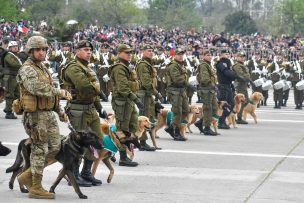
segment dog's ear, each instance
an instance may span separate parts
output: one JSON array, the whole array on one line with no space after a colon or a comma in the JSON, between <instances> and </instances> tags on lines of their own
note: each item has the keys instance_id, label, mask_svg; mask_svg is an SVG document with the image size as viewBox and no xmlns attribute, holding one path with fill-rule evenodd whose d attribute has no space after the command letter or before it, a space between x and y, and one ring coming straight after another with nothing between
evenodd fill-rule
<instances>
[{"instance_id":1,"label":"dog's ear","mask_svg":"<svg viewBox=\"0 0 304 203\"><path fill-rule=\"evenodd\" d=\"M236 95L235 98L236 103L239 103L239 95Z\"/></svg>"}]
</instances>

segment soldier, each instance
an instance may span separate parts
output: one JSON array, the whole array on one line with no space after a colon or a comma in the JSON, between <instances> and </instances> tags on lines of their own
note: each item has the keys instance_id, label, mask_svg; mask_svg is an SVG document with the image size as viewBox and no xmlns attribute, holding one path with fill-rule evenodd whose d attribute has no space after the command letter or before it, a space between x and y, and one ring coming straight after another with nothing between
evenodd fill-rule
<instances>
[{"instance_id":1,"label":"soldier","mask_svg":"<svg viewBox=\"0 0 304 203\"><path fill-rule=\"evenodd\" d=\"M4 58L8 51L7 48L8 48L9 38L4 38L3 37L2 42L0 49L0 87L4 86L3 85L3 74L4 62Z\"/></svg>"},{"instance_id":2,"label":"soldier","mask_svg":"<svg viewBox=\"0 0 304 203\"><path fill-rule=\"evenodd\" d=\"M19 87L17 83L16 78L18 71L22 64L21 60L19 59L17 55L18 51L18 45L16 41L10 41L8 45L8 53L5 55L4 60L4 65L3 72L4 76L3 79L5 90L5 95L6 105L4 111L6 113L5 118L8 119L17 119L17 118L12 111L12 104L15 99L19 98Z\"/></svg>"},{"instance_id":3,"label":"soldier","mask_svg":"<svg viewBox=\"0 0 304 203\"><path fill-rule=\"evenodd\" d=\"M53 111L57 112L61 121L66 121L68 116L60 109L59 102L59 96L71 99L70 93L65 90L60 90L54 87L54 83L49 72L42 62L45 58L48 46L46 39L40 36L34 36L28 39L26 51L28 53L29 57L19 70L17 77L21 92L20 98L23 111L23 124L26 132L30 137L32 142L31 147L31 154L30 159L31 167L22 173L18 178L20 185L25 185L29 191L29 198L50 199L55 199L55 193L50 193L42 187L41 183L43 175L43 170L46 165L54 162L55 156L59 151L61 142L58 124Z\"/></svg>"},{"instance_id":4,"label":"soldier","mask_svg":"<svg viewBox=\"0 0 304 203\"><path fill-rule=\"evenodd\" d=\"M110 46L106 43L103 43L101 47L100 59L100 63L97 74L100 82L100 86L101 90L105 93L106 97L103 101L108 101L108 97L110 93L108 89L108 82L109 78L107 74L110 66L114 64L115 58L115 56L111 53L109 51Z\"/></svg>"},{"instance_id":5,"label":"soldier","mask_svg":"<svg viewBox=\"0 0 304 203\"><path fill-rule=\"evenodd\" d=\"M153 95L158 99L162 100L162 95L157 91L156 87L157 83L156 80L157 73L156 69L152 67L153 47L150 45L145 45L142 50L143 52L143 56L142 60L139 61L136 66L136 70L139 81L141 85L140 89L137 94L139 98L143 101L144 107L145 108L139 111L140 115L146 116L151 120L149 121L155 122L155 113L154 100ZM145 142L148 138L146 132L144 132L143 136L140 138L141 150L146 151L155 151L155 147L151 147ZM153 132L148 132L151 133Z\"/></svg>"},{"instance_id":6,"label":"soldier","mask_svg":"<svg viewBox=\"0 0 304 203\"><path fill-rule=\"evenodd\" d=\"M62 49L60 53L61 58L60 63L58 69L58 75L60 86L60 87L64 89L63 82L61 78L61 71L63 67L75 58L74 54L71 50L71 46L72 46L70 42L64 42L62 45Z\"/></svg>"},{"instance_id":7,"label":"soldier","mask_svg":"<svg viewBox=\"0 0 304 203\"><path fill-rule=\"evenodd\" d=\"M92 54L93 46L88 40L80 40L76 46L76 58L67 64L62 70L62 79L66 88L72 93L73 99L66 104L66 111L72 125L76 131L86 130L89 128L95 132L99 137L102 142L103 137L100 126L100 119L97 113L97 111L101 117L102 106L101 105L99 96L100 92L100 85L96 74L88 65ZM103 183L94 177L91 172L94 157L88 150L85 152L83 168L79 176L79 165L73 170L78 184L82 186L100 185Z\"/></svg>"},{"instance_id":8,"label":"soldier","mask_svg":"<svg viewBox=\"0 0 304 203\"><path fill-rule=\"evenodd\" d=\"M235 85L237 93L243 93L246 99L246 103L243 103L239 112L237 115L237 121L235 121L239 124L248 124L248 122L243 120L242 117L244 107L250 102L253 102L251 101L250 101L247 89L248 87L248 83L249 81L252 85L253 87L253 83L250 79L250 76L248 68L244 65L244 63L246 55L244 52L238 52L236 55L236 61L235 66L234 64L232 68L236 73L237 75L242 77L247 81L245 81L238 79L235 81Z\"/></svg>"},{"instance_id":9,"label":"soldier","mask_svg":"<svg viewBox=\"0 0 304 203\"><path fill-rule=\"evenodd\" d=\"M117 46L118 57L118 61L114 65L110 67L109 71L110 81L110 89L112 92L112 99L111 103L116 117L116 123L117 129L116 134L122 142L127 139L134 139L134 134L137 128L137 112L135 108L135 103L139 109L143 109L144 106L140 99L136 95L136 93L139 89L139 81L137 80L136 71L130 67L130 63L132 56L133 49L129 45L121 44ZM133 161L128 158L126 153L126 149L123 148L119 149L120 157L119 166L126 166L135 167L139 164Z\"/></svg>"},{"instance_id":10,"label":"soldier","mask_svg":"<svg viewBox=\"0 0 304 203\"><path fill-rule=\"evenodd\" d=\"M212 117L217 115L217 108L216 87L217 79L216 74L212 67L211 66L212 55L210 51L206 50L201 52L202 61L200 65L198 66L197 71L197 76L196 76L198 83L199 81L198 90L199 91L202 98L203 104L203 116L199 121L195 122L195 126L199 128L200 132L205 134L206 135L216 136L218 134L213 131L210 129ZM204 130L203 126L205 126Z\"/></svg>"},{"instance_id":11,"label":"soldier","mask_svg":"<svg viewBox=\"0 0 304 203\"><path fill-rule=\"evenodd\" d=\"M242 76L238 76L231 68L230 54L228 49L224 49L222 51L221 49L220 60L217 62L216 66L218 82L218 92L219 90L218 100L223 101L227 101L227 102L231 107L232 110L234 106L234 98L235 90L232 81L238 79L241 81L245 81L245 80ZM229 114L228 110L226 109L225 108L222 115L219 119L218 126L219 129L230 129L230 128L226 123L226 118Z\"/></svg>"},{"instance_id":12,"label":"soldier","mask_svg":"<svg viewBox=\"0 0 304 203\"><path fill-rule=\"evenodd\" d=\"M294 62L294 66L292 70L291 68L291 79L292 85L294 88L294 101L296 106L295 109L302 109L303 95L303 90L299 90L296 88L296 84L300 81L301 81L303 75L302 72L301 64L301 60L300 61ZM300 59L303 57L299 55Z\"/></svg>"},{"instance_id":13,"label":"soldier","mask_svg":"<svg viewBox=\"0 0 304 203\"><path fill-rule=\"evenodd\" d=\"M189 104L187 98L186 90L188 86L188 79L187 70L184 63L183 58L185 51L178 47L175 51L174 60L167 65L166 69L166 73L167 91L168 99L172 106L173 119L171 125L164 130L168 133L177 141L186 141L185 137L180 134L180 127L182 123L187 124L186 118L189 111Z\"/></svg>"}]
</instances>

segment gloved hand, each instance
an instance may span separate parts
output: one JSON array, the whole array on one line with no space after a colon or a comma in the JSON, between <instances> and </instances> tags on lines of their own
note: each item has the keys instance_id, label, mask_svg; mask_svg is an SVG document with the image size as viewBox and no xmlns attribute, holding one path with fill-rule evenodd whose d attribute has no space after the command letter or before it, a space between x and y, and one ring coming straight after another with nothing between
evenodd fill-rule
<instances>
[{"instance_id":1,"label":"gloved hand","mask_svg":"<svg viewBox=\"0 0 304 203\"><path fill-rule=\"evenodd\" d=\"M104 109L100 109L96 111L98 112L100 118L106 119L107 117L107 113Z\"/></svg>"},{"instance_id":2,"label":"gloved hand","mask_svg":"<svg viewBox=\"0 0 304 203\"><path fill-rule=\"evenodd\" d=\"M102 100L106 102L108 101L108 97L105 95L103 91L102 92L101 90L99 95Z\"/></svg>"},{"instance_id":3,"label":"gloved hand","mask_svg":"<svg viewBox=\"0 0 304 203\"><path fill-rule=\"evenodd\" d=\"M158 94L157 92L156 97L161 103L164 103L164 99L162 95L159 93Z\"/></svg>"},{"instance_id":4,"label":"gloved hand","mask_svg":"<svg viewBox=\"0 0 304 203\"><path fill-rule=\"evenodd\" d=\"M62 97L68 100L71 100L72 98L72 97L71 93L64 89L61 89L60 92L60 97Z\"/></svg>"},{"instance_id":5,"label":"gloved hand","mask_svg":"<svg viewBox=\"0 0 304 203\"><path fill-rule=\"evenodd\" d=\"M140 98L137 97L134 101L137 106L139 109L143 109L144 107L144 105L140 99Z\"/></svg>"},{"instance_id":6,"label":"gloved hand","mask_svg":"<svg viewBox=\"0 0 304 203\"><path fill-rule=\"evenodd\" d=\"M61 111L58 113L59 119L61 122L68 122L68 118L69 119L67 115L64 111Z\"/></svg>"}]
</instances>

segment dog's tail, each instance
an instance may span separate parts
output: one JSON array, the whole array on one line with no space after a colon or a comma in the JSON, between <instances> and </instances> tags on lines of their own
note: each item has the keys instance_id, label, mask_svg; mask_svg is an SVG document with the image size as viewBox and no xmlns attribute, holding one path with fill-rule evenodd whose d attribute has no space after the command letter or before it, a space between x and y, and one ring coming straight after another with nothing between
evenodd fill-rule
<instances>
[{"instance_id":1,"label":"dog's tail","mask_svg":"<svg viewBox=\"0 0 304 203\"><path fill-rule=\"evenodd\" d=\"M23 161L23 157L21 153L22 149L25 144L25 143L27 140L28 139L24 139L21 141L20 142L18 146L18 149L16 157L14 164L10 167L6 169L6 173L11 173L11 172L19 170L19 169L21 166Z\"/></svg>"}]
</instances>

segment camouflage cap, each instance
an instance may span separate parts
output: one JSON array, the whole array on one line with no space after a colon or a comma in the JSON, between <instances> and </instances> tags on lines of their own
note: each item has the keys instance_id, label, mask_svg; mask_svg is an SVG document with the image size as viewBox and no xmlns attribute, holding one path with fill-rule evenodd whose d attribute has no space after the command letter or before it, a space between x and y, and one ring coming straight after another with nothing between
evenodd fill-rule
<instances>
[{"instance_id":1,"label":"camouflage cap","mask_svg":"<svg viewBox=\"0 0 304 203\"><path fill-rule=\"evenodd\" d=\"M185 52L185 50L181 48L177 48L175 51L175 55L184 54Z\"/></svg>"},{"instance_id":2,"label":"camouflage cap","mask_svg":"<svg viewBox=\"0 0 304 203\"><path fill-rule=\"evenodd\" d=\"M143 46L142 49L142 50L153 49L155 48L151 45L147 44Z\"/></svg>"},{"instance_id":3,"label":"camouflage cap","mask_svg":"<svg viewBox=\"0 0 304 203\"><path fill-rule=\"evenodd\" d=\"M117 47L117 52L132 52L133 50L134 49L129 46L130 45L124 44L119 44Z\"/></svg>"},{"instance_id":4,"label":"camouflage cap","mask_svg":"<svg viewBox=\"0 0 304 203\"><path fill-rule=\"evenodd\" d=\"M85 48L86 47L90 47L93 51L93 45L91 44L92 43L87 40L82 40L78 42L75 48L76 49Z\"/></svg>"}]
</instances>

